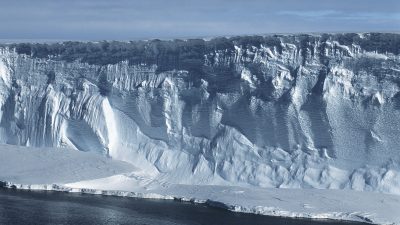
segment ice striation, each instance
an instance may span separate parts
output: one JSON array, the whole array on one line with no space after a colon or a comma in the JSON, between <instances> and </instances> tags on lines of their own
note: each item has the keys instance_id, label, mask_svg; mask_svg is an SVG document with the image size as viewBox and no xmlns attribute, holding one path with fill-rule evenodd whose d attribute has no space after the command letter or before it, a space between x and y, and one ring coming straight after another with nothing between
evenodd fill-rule
<instances>
[{"instance_id":1,"label":"ice striation","mask_svg":"<svg viewBox=\"0 0 400 225\"><path fill-rule=\"evenodd\" d=\"M0 143L41 147L67 147L83 151L94 152L132 163L157 179L180 184L209 184L293 188L350 189L400 194L400 56L397 49L388 52L377 46L376 50L353 43L341 43L329 35L310 35L306 41L295 35L279 36L280 44L273 46L263 43L256 45L243 44L232 41L234 48L209 50L203 57L200 75L179 68L160 71L157 63L132 63L128 60L106 65L95 65L76 60L72 62L17 53L13 48L3 46L0 50ZM367 43L373 41L368 34L362 34L361 38Z\"/></svg>"}]
</instances>

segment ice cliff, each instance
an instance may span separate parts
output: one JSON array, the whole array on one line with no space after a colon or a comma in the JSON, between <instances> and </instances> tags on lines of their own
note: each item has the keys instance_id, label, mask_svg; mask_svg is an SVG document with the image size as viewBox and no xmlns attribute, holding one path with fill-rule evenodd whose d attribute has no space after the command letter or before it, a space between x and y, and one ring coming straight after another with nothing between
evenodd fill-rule
<instances>
[{"instance_id":1,"label":"ice cliff","mask_svg":"<svg viewBox=\"0 0 400 225\"><path fill-rule=\"evenodd\" d=\"M4 45L0 48L0 142L17 145L70 147L82 151L92 151L132 163L158 179L184 184L219 184L252 185L266 187L323 188L364 190L400 194L400 34L389 34L366 33L361 34L279 35L260 37L240 37L205 40L129 42L121 45L141 46L142 51L132 50L134 58L120 56L117 42L79 43ZM76 51L75 46L101 46L101 52Z\"/></svg>"}]
</instances>

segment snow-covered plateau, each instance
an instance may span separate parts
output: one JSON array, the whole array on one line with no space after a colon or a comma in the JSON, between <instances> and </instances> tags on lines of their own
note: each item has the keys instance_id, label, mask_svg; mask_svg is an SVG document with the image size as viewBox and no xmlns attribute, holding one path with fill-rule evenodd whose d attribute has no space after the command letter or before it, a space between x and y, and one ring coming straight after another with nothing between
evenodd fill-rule
<instances>
[{"instance_id":1,"label":"snow-covered plateau","mask_svg":"<svg viewBox=\"0 0 400 225\"><path fill-rule=\"evenodd\" d=\"M21 188L76 190L97 193L151 197L194 199L212 204L223 204L231 210L286 216L336 218L400 224L400 69L400 34L364 33L360 34L335 34L254 36L181 41L109 42L86 43L72 42L48 44L10 44L0 46L0 143L9 144L0 147L0 179ZM10 145L38 147L26 149Z\"/></svg>"}]
</instances>

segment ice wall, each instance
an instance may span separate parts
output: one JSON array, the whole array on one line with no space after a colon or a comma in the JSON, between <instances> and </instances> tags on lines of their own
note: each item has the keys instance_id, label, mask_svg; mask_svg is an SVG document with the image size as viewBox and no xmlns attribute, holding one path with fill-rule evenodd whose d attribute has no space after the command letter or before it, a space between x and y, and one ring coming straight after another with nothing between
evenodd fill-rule
<instances>
[{"instance_id":1,"label":"ice wall","mask_svg":"<svg viewBox=\"0 0 400 225\"><path fill-rule=\"evenodd\" d=\"M126 61L104 66L50 59L41 59L17 53L12 49L5 47L0 49L0 143L33 146L65 146L84 151L93 151L132 163L159 179L182 183L253 185L267 187L325 188L367 190L400 194L400 56L392 52L373 51L364 49L356 44L343 45L332 39L316 36L305 44L295 36L281 37L280 48L265 45L253 46L235 44L235 49L209 51L204 57L202 68L203 74L200 78L184 70L171 70L159 72L156 64L132 64Z\"/></svg>"}]
</instances>

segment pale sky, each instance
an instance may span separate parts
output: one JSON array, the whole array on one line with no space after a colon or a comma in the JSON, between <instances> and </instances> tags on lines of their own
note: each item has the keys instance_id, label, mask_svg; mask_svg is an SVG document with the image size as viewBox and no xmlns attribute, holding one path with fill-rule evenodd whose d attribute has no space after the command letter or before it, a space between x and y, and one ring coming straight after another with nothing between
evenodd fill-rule
<instances>
[{"instance_id":1,"label":"pale sky","mask_svg":"<svg viewBox=\"0 0 400 225\"><path fill-rule=\"evenodd\" d=\"M400 0L145 0L141 1L135 0L0 0L0 39L41 39L82 40L125 40L158 38L162 39L175 38L220 36L227 35L312 32L364 32L375 31L396 32L400 31Z\"/></svg>"}]
</instances>

